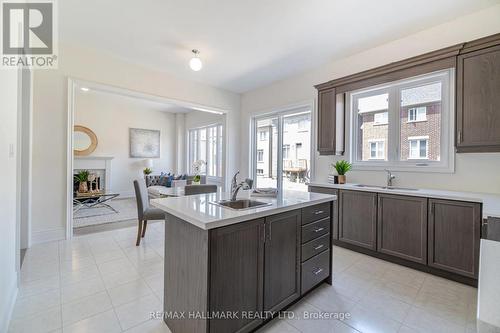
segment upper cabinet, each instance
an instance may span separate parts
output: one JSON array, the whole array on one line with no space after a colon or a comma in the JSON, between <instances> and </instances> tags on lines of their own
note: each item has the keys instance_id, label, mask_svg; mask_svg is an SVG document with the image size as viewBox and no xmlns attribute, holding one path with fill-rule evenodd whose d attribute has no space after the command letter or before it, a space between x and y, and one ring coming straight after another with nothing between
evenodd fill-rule
<instances>
[{"instance_id":1,"label":"upper cabinet","mask_svg":"<svg viewBox=\"0 0 500 333\"><path fill-rule=\"evenodd\" d=\"M336 104L336 99L335 88L332 88L324 90L318 90L318 140L317 147L320 155L335 155L336 139L336 114L335 110Z\"/></svg>"},{"instance_id":2,"label":"upper cabinet","mask_svg":"<svg viewBox=\"0 0 500 333\"><path fill-rule=\"evenodd\" d=\"M457 117L456 142L457 152L500 152L500 34L466 44L457 61L457 82L456 101Z\"/></svg>"}]
</instances>

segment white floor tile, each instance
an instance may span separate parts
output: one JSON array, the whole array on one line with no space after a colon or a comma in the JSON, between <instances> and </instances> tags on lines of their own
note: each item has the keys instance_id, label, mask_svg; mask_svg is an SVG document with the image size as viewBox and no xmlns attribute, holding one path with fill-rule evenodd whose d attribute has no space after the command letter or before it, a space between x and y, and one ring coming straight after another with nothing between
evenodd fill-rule
<instances>
[{"instance_id":1,"label":"white floor tile","mask_svg":"<svg viewBox=\"0 0 500 333\"><path fill-rule=\"evenodd\" d=\"M120 306L115 308L116 313L119 319L121 326L125 330L151 319L151 313L153 312L162 311L163 307L158 300L154 295L150 295L138 299L126 304Z\"/></svg>"},{"instance_id":2,"label":"white floor tile","mask_svg":"<svg viewBox=\"0 0 500 333\"><path fill-rule=\"evenodd\" d=\"M67 326L74 323L100 313L108 310L112 308L111 302L108 295L106 291L94 295L83 298L73 302L62 305L62 310L63 326Z\"/></svg>"},{"instance_id":3,"label":"white floor tile","mask_svg":"<svg viewBox=\"0 0 500 333\"><path fill-rule=\"evenodd\" d=\"M124 331L127 333L171 333L171 332L167 325L161 320L152 319L143 323L133 327L128 330Z\"/></svg>"},{"instance_id":4,"label":"white floor tile","mask_svg":"<svg viewBox=\"0 0 500 333\"><path fill-rule=\"evenodd\" d=\"M72 284L64 285L61 290L62 300L63 304L75 301L81 298L93 295L105 290L104 284L101 278L99 277L94 279L86 280Z\"/></svg>"},{"instance_id":5,"label":"white floor tile","mask_svg":"<svg viewBox=\"0 0 500 333\"><path fill-rule=\"evenodd\" d=\"M56 306L60 306L61 302L60 291L61 290L57 289L27 297L19 298L16 302L13 313L12 317L15 319L37 313Z\"/></svg>"},{"instance_id":6,"label":"white floor tile","mask_svg":"<svg viewBox=\"0 0 500 333\"><path fill-rule=\"evenodd\" d=\"M114 311L113 309L108 311L104 312L88 318L77 322L71 325L63 327L63 333L117 333L122 332L122 330Z\"/></svg>"},{"instance_id":7,"label":"white floor tile","mask_svg":"<svg viewBox=\"0 0 500 333\"><path fill-rule=\"evenodd\" d=\"M108 290L113 306L116 307L132 301L145 296L153 294L151 288L141 279L136 280Z\"/></svg>"},{"instance_id":8,"label":"white floor tile","mask_svg":"<svg viewBox=\"0 0 500 333\"><path fill-rule=\"evenodd\" d=\"M51 332L60 328L61 326L61 310L60 306L56 306L37 313L32 315L25 315L19 318L12 320L10 324L9 333L42 333Z\"/></svg>"}]
</instances>

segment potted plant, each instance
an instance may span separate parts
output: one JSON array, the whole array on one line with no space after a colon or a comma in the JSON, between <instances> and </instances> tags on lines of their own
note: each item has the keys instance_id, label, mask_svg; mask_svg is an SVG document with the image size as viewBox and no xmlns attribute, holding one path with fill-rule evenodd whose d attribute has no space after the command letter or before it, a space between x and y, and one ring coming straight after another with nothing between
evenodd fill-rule
<instances>
[{"instance_id":1,"label":"potted plant","mask_svg":"<svg viewBox=\"0 0 500 333\"><path fill-rule=\"evenodd\" d=\"M150 175L152 172L152 168L146 167L145 169L144 167L143 173L145 176Z\"/></svg>"},{"instance_id":2,"label":"potted plant","mask_svg":"<svg viewBox=\"0 0 500 333\"><path fill-rule=\"evenodd\" d=\"M200 185L201 181L201 176L200 176L202 168L203 165L207 163L206 162L202 160L198 160L194 162L193 161L192 168L194 175L194 177L192 183L194 185Z\"/></svg>"},{"instance_id":3,"label":"potted plant","mask_svg":"<svg viewBox=\"0 0 500 333\"><path fill-rule=\"evenodd\" d=\"M338 183L341 184L345 184L346 182L346 178L345 174L352 169L352 165L348 162L344 160L341 160L332 165L335 169L338 175Z\"/></svg>"},{"instance_id":4,"label":"potted plant","mask_svg":"<svg viewBox=\"0 0 500 333\"><path fill-rule=\"evenodd\" d=\"M88 170L81 170L74 176L76 181L78 181L79 185L78 192L83 193L87 193L88 191L88 184L89 174L90 174Z\"/></svg>"}]
</instances>

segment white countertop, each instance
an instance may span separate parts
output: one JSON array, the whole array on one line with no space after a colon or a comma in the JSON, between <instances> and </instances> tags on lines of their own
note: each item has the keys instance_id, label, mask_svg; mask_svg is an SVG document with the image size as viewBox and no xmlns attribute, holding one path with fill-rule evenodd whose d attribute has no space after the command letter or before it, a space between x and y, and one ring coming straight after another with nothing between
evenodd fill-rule
<instances>
[{"instance_id":1,"label":"white countertop","mask_svg":"<svg viewBox=\"0 0 500 333\"><path fill-rule=\"evenodd\" d=\"M335 184L319 182L312 182L307 185L314 186L348 190L365 191L370 192L394 194L410 196L425 197L440 199L453 200L483 203L483 218L492 217L500 217L500 195L480 193L439 190L435 189L418 189L414 190L396 189L386 189L375 187L360 187L353 183L341 184Z\"/></svg>"},{"instance_id":2,"label":"white countertop","mask_svg":"<svg viewBox=\"0 0 500 333\"><path fill-rule=\"evenodd\" d=\"M230 198L230 193L214 193L188 196L163 198L155 199L151 200L151 205L192 224L204 230L215 228L279 213L309 206L325 202L336 200L336 196L325 194L294 191L285 191L276 198L258 197L250 197L250 191L241 191L238 196L238 199L247 198L258 201L270 203L270 205L257 208L242 210L234 210L219 206L212 203L221 200L226 200Z\"/></svg>"}]
</instances>

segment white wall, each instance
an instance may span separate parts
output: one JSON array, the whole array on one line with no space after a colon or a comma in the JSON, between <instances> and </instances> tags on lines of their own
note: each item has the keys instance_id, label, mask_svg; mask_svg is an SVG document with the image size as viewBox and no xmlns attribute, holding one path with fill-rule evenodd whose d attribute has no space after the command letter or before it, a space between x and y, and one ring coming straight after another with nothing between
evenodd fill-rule
<instances>
[{"instance_id":1,"label":"white wall","mask_svg":"<svg viewBox=\"0 0 500 333\"><path fill-rule=\"evenodd\" d=\"M16 242L16 166L17 127L18 107L18 74L16 70L2 70L0 76L0 173L2 176L2 185L0 188L0 265L1 269L0 280L0 332L6 332L8 324L17 293Z\"/></svg>"},{"instance_id":2,"label":"white wall","mask_svg":"<svg viewBox=\"0 0 500 333\"><path fill-rule=\"evenodd\" d=\"M78 90L75 97L75 116L74 121L75 125L80 125L90 128L96 135L98 139L98 145L96 149L90 156L112 156L111 167L110 191L118 193L123 197L134 196L133 180L141 177L145 158L129 158L129 128L138 128L156 130L160 130L160 158L153 159L153 173L164 172L174 172L176 163L176 132L175 114L158 110L137 99L122 96L114 94L91 91L83 92Z\"/></svg>"},{"instance_id":3,"label":"white wall","mask_svg":"<svg viewBox=\"0 0 500 333\"><path fill-rule=\"evenodd\" d=\"M229 147L229 170L237 170L239 159L239 117L240 99L239 95L206 85L177 78L162 72L131 64L96 51L67 45L59 45L59 68L55 70L38 70L34 72L33 133L33 201L32 219L33 243L65 238L66 210L66 153L67 131L67 81L68 77L100 83L177 100L186 101L227 110L230 127L228 134L234 144Z\"/></svg>"},{"instance_id":4,"label":"white wall","mask_svg":"<svg viewBox=\"0 0 500 333\"><path fill-rule=\"evenodd\" d=\"M212 113L196 111L186 113L185 118L185 125L186 131L190 129L206 126L214 124L223 123L224 121L224 115L221 115Z\"/></svg>"},{"instance_id":5,"label":"white wall","mask_svg":"<svg viewBox=\"0 0 500 333\"><path fill-rule=\"evenodd\" d=\"M315 100L317 93L313 85L414 56L449 46L500 32L500 4L487 9L465 16L432 28L354 55L325 64L315 69L255 90L242 95L241 128L242 132L241 147L241 168L248 175L249 157L249 124L251 115L265 112L291 104L307 100ZM454 174L424 173L396 173L396 185L481 192L500 193L500 152L490 154L456 154L456 169ZM361 171L354 171L348 174L348 181L372 184L381 184L385 182L385 172ZM316 163L315 168L315 178L319 181L326 181L330 164L339 158L328 156L320 156L315 152Z\"/></svg>"}]
</instances>

